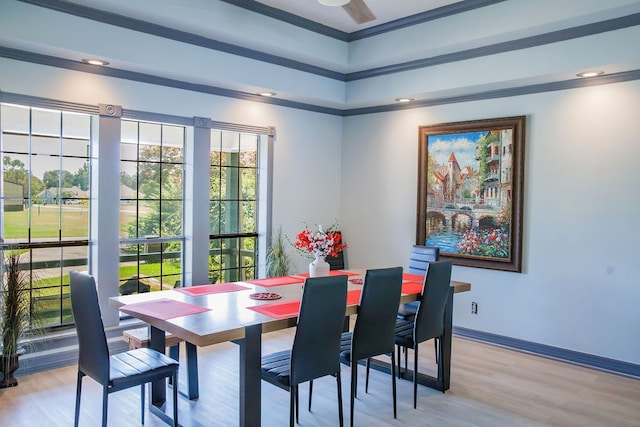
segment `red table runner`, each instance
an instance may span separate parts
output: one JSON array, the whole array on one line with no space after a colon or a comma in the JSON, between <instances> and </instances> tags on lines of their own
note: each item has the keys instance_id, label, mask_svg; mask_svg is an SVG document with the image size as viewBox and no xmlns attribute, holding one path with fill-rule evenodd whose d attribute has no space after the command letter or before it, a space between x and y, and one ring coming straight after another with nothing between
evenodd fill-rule
<instances>
[{"instance_id":1,"label":"red table runner","mask_svg":"<svg viewBox=\"0 0 640 427\"><path fill-rule=\"evenodd\" d=\"M361 275L359 273L355 273L342 270L332 270L329 272L329 276L345 275L350 276L357 276ZM309 273L303 273L305 274L301 274L298 276L305 277L310 277Z\"/></svg>"},{"instance_id":2,"label":"red table runner","mask_svg":"<svg viewBox=\"0 0 640 427\"><path fill-rule=\"evenodd\" d=\"M279 319L294 317L298 315L300 307L300 300L295 300L297 301L292 301L276 303L267 304L256 306L247 307L247 308L274 318Z\"/></svg>"},{"instance_id":3,"label":"red table runner","mask_svg":"<svg viewBox=\"0 0 640 427\"><path fill-rule=\"evenodd\" d=\"M262 279L248 280L244 282L264 287L268 287L285 285L302 283L305 281L301 278L290 276L281 276L283 277L264 278Z\"/></svg>"},{"instance_id":4,"label":"red table runner","mask_svg":"<svg viewBox=\"0 0 640 427\"><path fill-rule=\"evenodd\" d=\"M136 313L163 320L200 313L205 311L209 311L210 309L196 305L169 299L164 298L152 301L124 305L118 309L128 313Z\"/></svg>"},{"instance_id":5,"label":"red table runner","mask_svg":"<svg viewBox=\"0 0 640 427\"><path fill-rule=\"evenodd\" d=\"M247 307L249 309L274 318L279 319L294 317L297 317L299 313L301 301L297 299L296 301L280 302ZM354 305L359 304L361 294L361 290L352 290L347 292L347 305Z\"/></svg>"},{"instance_id":6,"label":"red table runner","mask_svg":"<svg viewBox=\"0 0 640 427\"><path fill-rule=\"evenodd\" d=\"M421 282L405 282L402 286L402 293L405 294L421 294L422 292L423 287L423 283Z\"/></svg>"},{"instance_id":7,"label":"red table runner","mask_svg":"<svg viewBox=\"0 0 640 427\"><path fill-rule=\"evenodd\" d=\"M423 282L424 280L424 276L422 275L413 274L407 273L403 273L403 280L410 281L414 281Z\"/></svg>"},{"instance_id":8,"label":"red table runner","mask_svg":"<svg viewBox=\"0 0 640 427\"><path fill-rule=\"evenodd\" d=\"M347 292L347 305L358 305L360 301L361 293L362 291L359 289L355 290L352 290Z\"/></svg>"},{"instance_id":9,"label":"red table runner","mask_svg":"<svg viewBox=\"0 0 640 427\"><path fill-rule=\"evenodd\" d=\"M220 284L200 285L173 289L176 291L192 296L230 292L246 290L251 288L234 283L222 283Z\"/></svg>"}]
</instances>

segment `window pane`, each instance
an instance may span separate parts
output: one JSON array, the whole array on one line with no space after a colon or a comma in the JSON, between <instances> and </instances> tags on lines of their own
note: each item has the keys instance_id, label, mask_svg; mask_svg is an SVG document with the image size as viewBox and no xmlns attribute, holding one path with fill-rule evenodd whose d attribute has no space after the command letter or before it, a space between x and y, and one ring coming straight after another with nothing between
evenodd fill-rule
<instances>
[{"instance_id":1,"label":"window pane","mask_svg":"<svg viewBox=\"0 0 640 427\"><path fill-rule=\"evenodd\" d=\"M90 157L90 147L89 140L81 139L75 139L64 138L62 141L62 154L69 156Z\"/></svg>"},{"instance_id":2,"label":"window pane","mask_svg":"<svg viewBox=\"0 0 640 427\"><path fill-rule=\"evenodd\" d=\"M2 140L3 147L3 151L7 152L11 152L28 153L29 149L29 135L6 134L6 132L3 136L3 142ZM4 116L3 119L3 124L4 126Z\"/></svg>"},{"instance_id":3,"label":"window pane","mask_svg":"<svg viewBox=\"0 0 640 427\"><path fill-rule=\"evenodd\" d=\"M147 201L145 202L140 202L138 210L138 228L137 237L160 236L160 201Z\"/></svg>"},{"instance_id":4,"label":"window pane","mask_svg":"<svg viewBox=\"0 0 640 427\"><path fill-rule=\"evenodd\" d=\"M33 204L30 209L31 217L31 222L30 226L31 230L31 241L45 241L58 240L59 236L60 222L60 208L57 202L39 205Z\"/></svg>"},{"instance_id":5,"label":"window pane","mask_svg":"<svg viewBox=\"0 0 640 427\"><path fill-rule=\"evenodd\" d=\"M142 199L158 199L160 196L160 163L140 163L139 166L138 182L139 182L138 190L141 194L137 195Z\"/></svg>"},{"instance_id":6,"label":"window pane","mask_svg":"<svg viewBox=\"0 0 640 427\"><path fill-rule=\"evenodd\" d=\"M241 198L245 200L254 200L256 197L256 169L243 168L241 171L241 179L240 186L242 194L241 193Z\"/></svg>"},{"instance_id":7,"label":"window pane","mask_svg":"<svg viewBox=\"0 0 640 427\"><path fill-rule=\"evenodd\" d=\"M86 200L72 199L67 199L61 207L62 221L61 220L62 228L61 230L63 239L89 239L89 208Z\"/></svg>"},{"instance_id":8,"label":"window pane","mask_svg":"<svg viewBox=\"0 0 640 427\"><path fill-rule=\"evenodd\" d=\"M182 235L183 209L183 201L162 201L162 207L161 236L178 236Z\"/></svg>"},{"instance_id":9,"label":"window pane","mask_svg":"<svg viewBox=\"0 0 640 427\"><path fill-rule=\"evenodd\" d=\"M56 111L32 108L32 133L35 134L60 136L61 132L61 112Z\"/></svg>"},{"instance_id":10,"label":"window pane","mask_svg":"<svg viewBox=\"0 0 640 427\"><path fill-rule=\"evenodd\" d=\"M239 165L247 167L257 167L257 153L258 141L256 135L250 135L246 134L241 136L240 152L241 150Z\"/></svg>"},{"instance_id":11,"label":"window pane","mask_svg":"<svg viewBox=\"0 0 640 427\"><path fill-rule=\"evenodd\" d=\"M257 202L251 201L242 201L242 210L241 214L242 224L242 232L256 232L256 211L255 207Z\"/></svg>"},{"instance_id":12,"label":"window pane","mask_svg":"<svg viewBox=\"0 0 640 427\"><path fill-rule=\"evenodd\" d=\"M6 132L15 132L27 134L29 133L29 121L30 109L27 107L4 104L0 106L0 117L2 117L2 129Z\"/></svg>"},{"instance_id":13,"label":"window pane","mask_svg":"<svg viewBox=\"0 0 640 427\"><path fill-rule=\"evenodd\" d=\"M183 168L181 164L176 165L172 164L162 164L162 174L161 183L163 192L162 197L164 199L182 199L183 187Z\"/></svg>"},{"instance_id":14,"label":"window pane","mask_svg":"<svg viewBox=\"0 0 640 427\"><path fill-rule=\"evenodd\" d=\"M221 219L223 212L221 213L222 203L218 201L210 201L210 210L209 214L210 220L210 234L219 234L221 229L220 225L221 223Z\"/></svg>"},{"instance_id":15,"label":"window pane","mask_svg":"<svg viewBox=\"0 0 640 427\"><path fill-rule=\"evenodd\" d=\"M90 138L91 122L90 116L84 114L80 114L69 112L62 112L62 123L62 136L68 138L75 138L88 140Z\"/></svg>"},{"instance_id":16,"label":"window pane","mask_svg":"<svg viewBox=\"0 0 640 427\"><path fill-rule=\"evenodd\" d=\"M123 145L127 144L131 144L136 147L137 152L138 134L138 122L125 120L121 120L121 139ZM125 157L128 159L134 160L138 157L134 155L133 157ZM122 156L123 152L121 150L121 158L126 158Z\"/></svg>"},{"instance_id":17,"label":"window pane","mask_svg":"<svg viewBox=\"0 0 640 427\"><path fill-rule=\"evenodd\" d=\"M120 213L119 217L120 229L120 237L136 237L137 202L133 201L121 200L120 205Z\"/></svg>"},{"instance_id":18,"label":"window pane","mask_svg":"<svg viewBox=\"0 0 640 427\"><path fill-rule=\"evenodd\" d=\"M31 149L33 154L48 155L60 155L60 137L44 136L33 136L31 142L32 144ZM48 161L50 167L48 169L53 169L59 166Z\"/></svg>"}]
</instances>

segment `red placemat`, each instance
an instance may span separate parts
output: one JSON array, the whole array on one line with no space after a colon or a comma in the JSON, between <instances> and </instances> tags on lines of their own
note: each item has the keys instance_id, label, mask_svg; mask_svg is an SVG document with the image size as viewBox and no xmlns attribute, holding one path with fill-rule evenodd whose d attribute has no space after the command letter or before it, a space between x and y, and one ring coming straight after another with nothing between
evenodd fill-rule
<instances>
[{"instance_id":1,"label":"red placemat","mask_svg":"<svg viewBox=\"0 0 640 427\"><path fill-rule=\"evenodd\" d=\"M359 304L362 290L357 289L359 290L352 290L347 292L347 306L351 305L355 305Z\"/></svg>"},{"instance_id":2,"label":"red placemat","mask_svg":"<svg viewBox=\"0 0 640 427\"><path fill-rule=\"evenodd\" d=\"M200 313L205 311L209 311L210 309L196 305L182 302L170 299L163 298L152 301L124 305L118 309L127 313L136 313L163 320Z\"/></svg>"},{"instance_id":3,"label":"red placemat","mask_svg":"<svg viewBox=\"0 0 640 427\"><path fill-rule=\"evenodd\" d=\"M329 272L329 276L345 275L350 276L357 276L361 275L359 273L355 273L342 270L332 270ZM301 274L298 276L305 277L310 277L309 273L303 273L305 274Z\"/></svg>"},{"instance_id":4,"label":"red placemat","mask_svg":"<svg viewBox=\"0 0 640 427\"><path fill-rule=\"evenodd\" d=\"M418 294L422 293L423 286L423 282L407 282L402 284L402 293L405 294Z\"/></svg>"},{"instance_id":5,"label":"red placemat","mask_svg":"<svg viewBox=\"0 0 640 427\"><path fill-rule=\"evenodd\" d=\"M403 273L403 280L410 281L417 281L421 282L424 281L424 275L420 275L407 273Z\"/></svg>"},{"instance_id":6,"label":"red placemat","mask_svg":"<svg viewBox=\"0 0 640 427\"><path fill-rule=\"evenodd\" d=\"M290 276L281 276L283 277L264 278L262 279L248 280L244 282L264 287L268 287L286 285L303 283L304 280L296 277Z\"/></svg>"},{"instance_id":7,"label":"red placemat","mask_svg":"<svg viewBox=\"0 0 640 427\"><path fill-rule=\"evenodd\" d=\"M223 283L219 284L207 285L202 285L179 288L174 289L175 291L183 293L192 296L230 292L245 290L250 289L250 288L240 285L233 283Z\"/></svg>"},{"instance_id":8,"label":"red placemat","mask_svg":"<svg viewBox=\"0 0 640 427\"><path fill-rule=\"evenodd\" d=\"M300 308L300 300L295 301L267 304L256 306L247 307L247 308L274 318L279 319L294 317L298 316Z\"/></svg>"}]
</instances>

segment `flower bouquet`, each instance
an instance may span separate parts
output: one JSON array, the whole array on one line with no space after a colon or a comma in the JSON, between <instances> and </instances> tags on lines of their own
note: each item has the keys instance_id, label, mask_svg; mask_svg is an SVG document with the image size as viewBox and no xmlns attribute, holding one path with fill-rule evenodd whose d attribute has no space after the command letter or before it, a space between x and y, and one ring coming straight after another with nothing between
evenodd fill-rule
<instances>
[{"instance_id":1,"label":"flower bouquet","mask_svg":"<svg viewBox=\"0 0 640 427\"><path fill-rule=\"evenodd\" d=\"M337 256L337 254L348 246L342 243L342 235L339 231L335 231L336 224L324 229L321 225L317 225L317 231L311 231L305 224L305 229L296 235L296 240L292 245L304 256L316 258L309 264L311 277L321 276L325 276L329 274L329 265L325 260L325 256Z\"/></svg>"}]
</instances>

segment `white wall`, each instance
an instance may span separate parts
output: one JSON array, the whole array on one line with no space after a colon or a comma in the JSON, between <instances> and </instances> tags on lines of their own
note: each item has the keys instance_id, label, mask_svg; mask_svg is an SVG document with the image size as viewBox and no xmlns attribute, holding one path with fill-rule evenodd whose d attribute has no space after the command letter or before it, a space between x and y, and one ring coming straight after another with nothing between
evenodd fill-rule
<instances>
[{"instance_id":1,"label":"white wall","mask_svg":"<svg viewBox=\"0 0 640 427\"><path fill-rule=\"evenodd\" d=\"M407 266L410 247L415 239L417 181L418 126L447 122L521 115L527 115L525 163L523 270L521 274L454 266L453 279L472 283L472 291L455 296L454 325L640 364L640 264L638 255L640 204L638 197L640 145L637 140L640 133L640 81L595 87L347 118L345 124L343 154L342 226L349 241L349 261L351 266ZM470 314L471 300L479 303L478 315Z\"/></svg>"}]
</instances>

